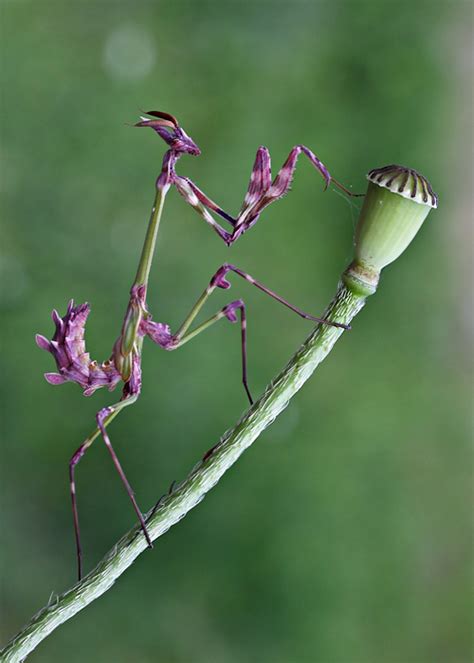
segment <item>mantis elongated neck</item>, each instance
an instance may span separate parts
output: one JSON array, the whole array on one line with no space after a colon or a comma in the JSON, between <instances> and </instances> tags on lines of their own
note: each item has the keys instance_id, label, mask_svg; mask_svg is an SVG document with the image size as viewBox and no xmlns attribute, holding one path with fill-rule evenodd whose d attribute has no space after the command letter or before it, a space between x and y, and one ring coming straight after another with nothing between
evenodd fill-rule
<instances>
[{"instance_id":1,"label":"mantis elongated neck","mask_svg":"<svg viewBox=\"0 0 474 663\"><path fill-rule=\"evenodd\" d=\"M150 218L142 251L135 280L133 285L147 285L155 248L156 240L165 199L167 191L167 189L158 188L156 194L155 199Z\"/></svg>"}]
</instances>

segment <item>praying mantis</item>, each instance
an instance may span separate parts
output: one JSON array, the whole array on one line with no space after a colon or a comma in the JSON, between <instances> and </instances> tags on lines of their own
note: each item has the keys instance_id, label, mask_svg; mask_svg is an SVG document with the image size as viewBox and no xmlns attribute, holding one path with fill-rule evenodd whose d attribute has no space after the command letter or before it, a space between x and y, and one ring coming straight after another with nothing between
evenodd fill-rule
<instances>
[{"instance_id":1,"label":"praying mantis","mask_svg":"<svg viewBox=\"0 0 474 663\"><path fill-rule=\"evenodd\" d=\"M147 306L147 290L158 230L167 193L174 186L187 203L197 211L229 247L257 221L264 208L288 192L299 154L305 154L324 179L326 188L330 182L349 195L354 195L340 183L333 179L324 165L306 146L298 145L293 148L276 177L272 181L269 151L264 146L258 149L244 201L238 216L234 218L210 199L189 179L176 173L176 164L183 154L200 156L200 149L171 114L158 111L149 111L134 126L152 128L168 145L156 185L156 193L136 275L130 291L130 296L120 333L114 345L110 358L101 364L91 360L85 346L84 331L90 308L87 303L76 306L72 299L63 318L55 309L51 315L56 328L52 341L39 334L35 337L37 345L54 356L58 373L44 373L49 384L58 385L70 381L80 384L86 397L105 386L112 392L119 383L123 383L121 398L113 404L98 411L96 417L97 426L78 448L69 460L69 478L74 527L78 578L82 579L83 559L76 492L75 472L77 465L96 438L101 435L135 511L148 546L153 547L146 523L124 471L111 443L107 428L119 413L138 399L141 389L141 365L143 344L146 337L165 350L176 350L221 319L236 323L240 319L242 370L242 382L250 404L253 403L247 376L247 342L245 302L241 299L233 300L192 330L190 328L206 302L217 288L228 289L231 285L227 277L232 272L305 319L337 327L348 328L342 324L310 315L287 301L235 265L226 262L214 273L206 287L176 332L172 333L168 324L153 321ZM230 225L230 231L226 230L213 218L212 211Z\"/></svg>"}]
</instances>

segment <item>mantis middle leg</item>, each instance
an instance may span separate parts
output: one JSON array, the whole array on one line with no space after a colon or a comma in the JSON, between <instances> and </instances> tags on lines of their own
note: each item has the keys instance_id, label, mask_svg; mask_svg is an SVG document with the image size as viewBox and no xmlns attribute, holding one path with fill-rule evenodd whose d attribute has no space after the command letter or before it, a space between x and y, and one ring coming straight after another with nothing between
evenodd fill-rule
<instances>
[{"instance_id":1,"label":"mantis middle leg","mask_svg":"<svg viewBox=\"0 0 474 663\"><path fill-rule=\"evenodd\" d=\"M259 289L303 318L317 322L347 329L347 326L337 322L333 322L307 313L290 303L279 295L256 280L249 274L231 264L225 263L215 273L210 280L209 284L198 299L175 334L171 334L167 325L152 321L150 317L142 322L142 331L156 343L167 350L176 350L219 320L226 318L231 322L237 322L236 310L240 311L242 365L242 381L251 405L253 401L248 385L247 368L247 323L245 303L242 299L236 300L226 305L216 313L191 331L189 329L204 305L216 288L228 289L232 286L225 276L231 271L235 273Z\"/></svg>"}]
</instances>

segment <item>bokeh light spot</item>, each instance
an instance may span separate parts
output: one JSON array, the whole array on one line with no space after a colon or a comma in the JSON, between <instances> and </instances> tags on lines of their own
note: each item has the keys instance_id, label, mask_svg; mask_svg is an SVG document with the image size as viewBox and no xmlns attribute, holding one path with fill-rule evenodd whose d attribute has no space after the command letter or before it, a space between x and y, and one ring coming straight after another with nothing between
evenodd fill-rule
<instances>
[{"instance_id":1,"label":"bokeh light spot","mask_svg":"<svg viewBox=\"0 0 474 663\"><path fill-rule=\"evenodd\" d=\"M106 40L104 49L103 64L106 71L113 79L128 80L140 79L149 74L155 61L155 49L152 38L146 29L130 24L123 24L111 31Z\"/></svg>"}]
</instances>

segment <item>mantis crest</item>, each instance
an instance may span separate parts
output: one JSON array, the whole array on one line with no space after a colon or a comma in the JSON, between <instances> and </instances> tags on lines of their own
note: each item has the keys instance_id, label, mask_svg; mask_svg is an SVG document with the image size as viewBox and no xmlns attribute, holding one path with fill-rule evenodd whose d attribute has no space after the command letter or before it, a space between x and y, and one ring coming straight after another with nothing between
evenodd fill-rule
<instances>
[{"instance_id":1,"label":"mantis crest","mask_svg":"<svg viewBox=\"0 0 474 663\"><path fill-rule=\"evenodd\" d=\"M122 410L136 401L141 392L141 365L143 344L146 337L167 351L176 350L222 318L240 325L242 368L242 382L250 404L253 403L247 376L247 339L245 302L241 299L233 300L191 331L191 326L210 296L217 288L230 289L229 274L234 273L305 319L338 327L348 328L342 324L310 315L287 301L235 265L226 262L213 274L204 290L176 332L172 332L168 324L154 321L147 307L147 290L158 230L167 193L174 186L187 203L192 206L228 246L232 245L237 239L256 223L261 213L266 207L286 194L289 189L299 155L304 154L321 175L327 188L331 182L348 195L354 195L340 183L333 179L324 165L306 146L298 145L292 149L276 177L272 181L269 151L264 146L258 149L246 194L241 208L236 218L230 215L208 197L189 179L176 173L177 161L185 154L200 156L200 149L172 115L157 111L149 111L135 126L152 128L168 145L156 184L156 194L135 279L131 287L129 300L120 333L113 347L110 358L102 364L91 360L84 341L85 326L90 310L88 303L77 305L71 300L63 317L54 309L52 316L56 329L51 341L41 335L36 336L37 345L52 354L56 362L58 372L44 374L49 384L58 385L70 381L79 384L85 396L90 396L98 389L105 387L112 391L123 382L121 398L113 404L98 411L96 418L97 426L74 453L69 462L69 475L75 535L78 577L82 579L83 561L76 493L75 472L76 466L97 437L101 435L132 503L148 545L152 548L152 542L142 513L110 440L107 428ZM229 225L228 231L214 219L212 212Z\"/></svg>"}]
</instances>

